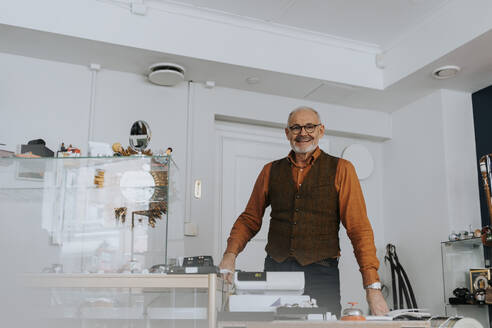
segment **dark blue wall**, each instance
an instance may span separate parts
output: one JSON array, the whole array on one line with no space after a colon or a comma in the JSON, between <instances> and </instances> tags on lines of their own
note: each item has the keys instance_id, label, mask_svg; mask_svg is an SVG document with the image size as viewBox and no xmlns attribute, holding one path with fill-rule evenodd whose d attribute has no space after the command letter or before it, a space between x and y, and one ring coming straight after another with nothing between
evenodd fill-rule
<instances>
[{"instance_id":1,"label":"dark blue wall","mask_svg":"<svg viewBox=\"0 0 492 328\"><path fill-rule=\"evenodd\" d=\"M476 159L479 181L480 201L482 224L483 226L490 225L491 219L489 216L481 175L478 162L483 155L492 153L492 86L490 86L472 94L473 112L475 133L476 151L477 159ZM487 259L489 265L492 261L492 247L484 247L484 255L487 265ZM488 305L489 319L489 327L492 327L492 306Z\"/></svg>"},{"instance_id":2,"label":"dark blue wall","mask_svg":"<svg viewBox=\"0 0 492 328\"><path fill-rule=\"evenodd\" d=\"M486 203L485 194L483 190L483 184L481 178L480 170L478 164L479 159L484 155L492 153L492 85L486 88L472 94L473 110L476 148L477 160L476 160L479 179L482 225L490 225L490 220Z\"/></svg>"}]
</instances>

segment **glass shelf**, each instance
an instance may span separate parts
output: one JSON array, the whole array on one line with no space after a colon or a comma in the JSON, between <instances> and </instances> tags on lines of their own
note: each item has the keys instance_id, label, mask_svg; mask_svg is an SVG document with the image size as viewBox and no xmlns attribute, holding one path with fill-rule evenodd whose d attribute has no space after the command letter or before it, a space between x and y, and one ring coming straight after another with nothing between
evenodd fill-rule
<instances>
[{"instance_id":1,"label":"glass shelf","mask_svg":"<svg viewBox=\"0 0 492 328\"><path fill-rule=\"evenodd\" d=\"M137 327L178 326L173 320L184 321L186 325L199 328L214 327L218 298L218 279L216 275L170 275L150 274L147 270L157 264L168 264L168 259L184 255L173 240L168 250L169 203L177 187L170 181L174 163L170 156L131 156L125 157L27 158L0 158L0 242L5 243L4 270L12 270L12 276L28 276L32 282L27 289L21 288L12 299L23 301L16 308L26 307L39 312L39 318L60 319L61 326L83 327L88 326L115 327L128 326ZM20 281L19 277L10 279Z\"/></svg>"},{"instance_id":2,"label":"glass shelf","mask_svg":"<svg viewBox=\"0 0 492 328\"><path fill-rule=\"evenodd\" d=\"M101 272L113 273L127 270L127 264L132 265L138 261L139 270L148 269L153 265L167 263L169 179L172 160L170 156L123 156L117 157L25 158L0 158L0 212L5 219L1 221L3 231L10 231L15 234L32 236L33 242L32 249L44 250L28 267L30 272L41 272L54 265L59 265L66 272Z\"/></svg>"},{"instance_id":3,"label":"glass shelf","mask_svg":"<svg viewBox=\"0 0 492 328\"><path fill-rule=\"evenodd\" d=\"M466 288L470 289L470 280L469 273L470 269L476 269L485 268L484 249L481 238L472 238L454 241L445 241L441 242L442 267L443 279L443 301L445 305L445 309L446 315L450 316L457 315L475 318L483 324L488 322L488 306L480 304L449 304L449 298L454 297L453 292L456 288Z\"/></svg>"},{"instance_id":4,"label":"glass shelf","mask_svg":"<svg viewBox=\"0 0 492 328\"><path fill-rule=\"evenodd\" d=\"M463 239L451 241L442 241L441 244L462 244L469 245L482 244L481 238L479 237L472 237L474 238Z\"/></svg>"}]
</instances>

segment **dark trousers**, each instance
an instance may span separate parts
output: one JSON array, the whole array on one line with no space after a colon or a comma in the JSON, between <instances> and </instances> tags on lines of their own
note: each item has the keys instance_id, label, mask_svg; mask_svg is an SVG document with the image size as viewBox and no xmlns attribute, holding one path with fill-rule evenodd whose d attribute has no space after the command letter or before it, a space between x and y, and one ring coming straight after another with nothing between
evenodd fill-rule
<instances>
[{"instance_id":1,"label":"dark trousers","mask_svg":"<svg viewBox=\"0 0 492 328\"><path fill-rule=\"evenodd\" d=\"M264 271L300 271L304 272L305 278L305 285L304 294L316 299L319 307L327 307L329 312L340 317L341 310L340 299L340 286L338 264L338 259L325 259L321 265L316 263L304 266L300 265L294 258L287 258L284 262L278 263L267 254L264 265Z\"/></svg>"}]
</instances>

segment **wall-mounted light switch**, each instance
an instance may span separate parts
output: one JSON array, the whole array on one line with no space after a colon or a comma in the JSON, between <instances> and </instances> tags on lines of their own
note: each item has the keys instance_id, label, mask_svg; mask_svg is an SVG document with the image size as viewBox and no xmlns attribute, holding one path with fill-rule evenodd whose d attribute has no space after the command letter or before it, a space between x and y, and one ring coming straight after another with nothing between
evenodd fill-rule
<instances>
[{"instance_id":1,"label":"wall-mounted light switch","mask_svg":"<svg viewBox=\"0 0 492 328\"><path fill-rule=\"evenodd\" d=\"M194 189L194 197L198 199L202 198L201 197L201 193L202 185L201 180L195 180Z\"/></svg>"},{"instance_id":2,"label":"wall-mounted light switch","mask_svg":"<svg viewBox=\"0 0 492 328\"><path fill-rule=\"evenodd\" d=\"M184 226L184 235L187 236L197 236L198 234L198 226L196 223L186 222Z\"/></svg>"}]
</instances>

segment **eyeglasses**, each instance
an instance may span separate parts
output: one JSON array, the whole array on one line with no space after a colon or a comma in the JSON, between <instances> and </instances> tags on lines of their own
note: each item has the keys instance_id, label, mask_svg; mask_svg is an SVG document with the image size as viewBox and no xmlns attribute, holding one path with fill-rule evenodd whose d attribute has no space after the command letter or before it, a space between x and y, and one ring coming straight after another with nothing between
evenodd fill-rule
<instances>
[{"instance_id":1,"label":"eyeglasses","mask_svg":"<svg viewBox=\"0 0 492 328\"><path fill-rule=\"evenodd\" d=\"M312 133L315 131L316 127L320 126L322 124L313 124L309 123L303 126L296 124L289 127L288 127L291 132L296 135L300 133L301 133L303 127L307 134L308 133Z\"/></svg>"}]
</instances>

